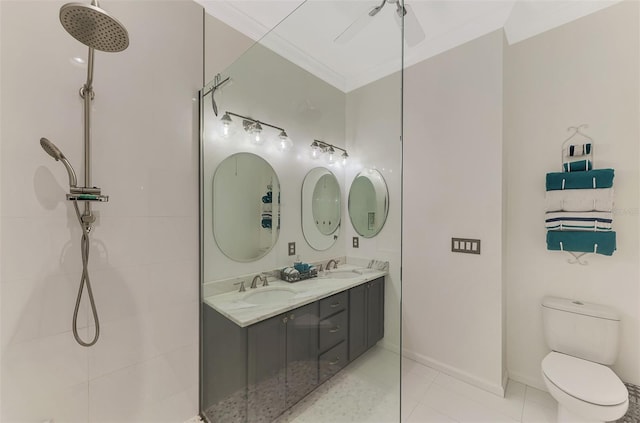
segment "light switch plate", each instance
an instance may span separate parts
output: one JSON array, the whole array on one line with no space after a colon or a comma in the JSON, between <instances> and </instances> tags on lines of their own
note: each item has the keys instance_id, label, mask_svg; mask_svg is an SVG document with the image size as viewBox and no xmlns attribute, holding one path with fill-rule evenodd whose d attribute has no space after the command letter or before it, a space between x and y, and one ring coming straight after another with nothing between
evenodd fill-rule
<instances>
[{"instance_id":1,"label":"light switch plate","mask_svg":"<svg viewBox=\"0 0 640 423\"><path fill-rule=\"evenodd\" d=\"M353 249L354 248L359 248L359 237L353 237L352 242Z\"/></svg>"},{"instance_id":2,"label":"light switch plate","mask_svg":"<svg viewBox=\"0 0 640 423\"><path fill-rule=\"evenodd\" d=\"M296 254L296 249L295 242L289 242L288 245L288 255L291 256Z\"/></svg>"},{"instance_id":3,"label":"light switch plate","mask_svg":"<svg viewBox=\"0 0 640 423\"><path fill-rule=\"evenodd\" d=\"M453 238L451 240L451 251L454 252L464 253L471 254L480 254L481 250L481 239L454 238Z\"/></svg>"}]
</instances>

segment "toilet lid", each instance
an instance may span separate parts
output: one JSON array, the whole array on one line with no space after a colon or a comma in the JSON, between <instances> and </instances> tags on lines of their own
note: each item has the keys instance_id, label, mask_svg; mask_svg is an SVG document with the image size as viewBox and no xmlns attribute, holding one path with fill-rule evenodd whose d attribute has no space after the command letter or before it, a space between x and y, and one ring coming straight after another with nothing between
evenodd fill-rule
<instances>
[{"instance_id":1,"label":"toilet lid","mask_svg":"<svg viewBox=\"0 0 640 423\"><path fill-rule=\"evenodd\" d=\"M553 384L566 393L580 400L598 405L608 406L621 404L627 400L628 394L627 390L623 383L611 369L603 365L556 352L550 352L542 362L542 370L544 374Z\"/></svg>"}]
</instances>

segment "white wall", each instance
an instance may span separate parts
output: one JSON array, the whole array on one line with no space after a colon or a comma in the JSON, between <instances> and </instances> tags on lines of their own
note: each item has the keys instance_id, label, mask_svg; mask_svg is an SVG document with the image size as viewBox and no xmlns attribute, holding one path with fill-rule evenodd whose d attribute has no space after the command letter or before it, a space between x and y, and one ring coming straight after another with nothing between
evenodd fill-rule
<instances>
[{"instance_id":1,"label":"white wall","mask_svg":"<svg viewBox=\"0 0 640 423\"><path fill-rule=\"evenodd\" d=\"M640 45L638 1L627 1L509 47L505 56L505 114L504 127L507 161L508 211L507 215L508 369L511 377L537 387L543 387L539 363L548 351L544 341L539 303L544 295L551 295L580 299L608 305L617 309L622 315L621 351L614 369L624 381L640 384L640 288L638 223L639 219L639 119ZM585 123L590 126L586 131L595 141L595 168L613 167L616 171L614 222L618 249L612 257L593 255L587 256L588 266L571 265L566 262L568 255L546 251L544 224L544 179L547 172L560 171L560 145L568 137L567 127Z\"/></svg>"},{"instance_id":2,"label":"white wall","mask_svg":"<svg viewBox=\"0 0 640 423\"><path fill-rule=\"evenodd\" d=\"M333 246L324 251L316 251L307 244L302 233L301 208L302 183L308 171L319 166L328 167L326 161L310 159L310 144L315 138L337 145L344 145L345 133L345 94L264 47L257 43L230 66L222 71L224 77L230 76L234 83L216 92L215 97L219 112L218 116L214 115L211 105L211 93L204 100L204 146L203 151L204 173L204 283L246 274L257 273L291 265L298 254L303 261L310 262L324 260L345 255L345 226L350 224L344 206L339 238ZM279 236L272 250L259 260L244 263L231 260L222 253L216 244L212 229L212 184L215 170L226 157L241 151L254 153L265 159L273 168L280 182L281 196L281 226ZM220 119L225 111L247 116L285 129L293 143L293 149L283 152L277 150L273 138L277 138L279 132L264 125L263 136L272 138L259 146L250 143L242 127L242 118L233 117L235 132L226 139L222 138ZM336 176L345 199L344 169L340 166L329 168ZM288 256L287 242L296 242L297 255ZM221 23L212 18L206 21L205 32ZM215 51L206 50L206 55L215 55Z\"/></svg>"},{"instance_id":3,"label":"white wall","mask_svg":"<svg viewBox=\"0 0 640 423\"><path fill-rule=\"evenodd\" d=\"M77 346L70 331L73 308L81 272L80 231L70 204L63 199L68 185L66 171L40 148L39 139L45 135L64 152L78 172L82 174L82 109L78 91L86 77L86 69L72 65L72 56L86 57L87 49L66 33L59 23L58 13L63 1L1 1L1 141L1 305L2 407L0 421L13 422L54 420L60 422L181 422L198 413L198 113L197 92L202 82L202 9L191 1L167 1L145 2L104 0L101 5L126 25L132 41L127 51L115 54L96 52L93 115L93 180L111 200L95 207L99 218L92 233L90 270L101 326L101 338L93 348ZM81 334L88 339L92 321L85 302L81 312Z\"/></svg>"},{"instance_id":4,"label":"white wall","mask_svg":"<svg viewBox=\"0 0 640 423\"><path fill-rule=\"evenodd\" d=\"M401 82L400 73L396 73L382 79L350 92L346 95L347 103L346 113L347 119L347 146L350 156L350 161L345 171L346 190L344 194L345 205L348 203L349 188L358 173L365 169L376 168L384 176L389 192L390 206L386 222L381 231L373 238L365 238L357 234L350 221L345 207L345 236L344 240L347 254L353 257L371 258L390 262L389 274L386 278L385 293L385 336L381 342L383 346L394 351L400 351L400 324L401 310L400 306L401 286L400 276L401 252L401 211L402 145L400 141L401 129ZM359 236L359 248L353 248L351 239L355 236ZM398 56L398 68L401 60Z\"/></svg>"},{"instance_id":5,"label":"white wall","mask_svg":"<svg viewBox=\"0 0 640 423\"><path fill-rule=\"evenodd\" d=\"M225 23L205 13L204 18L204 77L205 83L212 81L217 73L223 72L248 49L254 44L254 41L250 38L232 28Z\"/></svg>"},{"instance_id":6,"label":"white wall","mask_svg":"<svg viewBox=\"0 0 640 423\"><path fill-rule=\"evenodd\" d=\"M405 355L501 395L503 389L502 288L502 94L503 38L500 30L405 69L404 107L405 111L403 181L403 347ZM481 255L454 253L450 251L452 237L481 239Z\"/></svg>"}]
</instances>

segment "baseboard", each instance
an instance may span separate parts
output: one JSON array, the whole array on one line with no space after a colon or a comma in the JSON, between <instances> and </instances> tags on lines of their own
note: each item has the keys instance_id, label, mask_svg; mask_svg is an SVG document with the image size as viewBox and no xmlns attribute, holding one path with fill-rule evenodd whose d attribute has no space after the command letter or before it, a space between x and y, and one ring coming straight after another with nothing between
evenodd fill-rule
<instances>
[{"instance_id":1,"label":"baseboard","mask_svg":"<svg viewBox=\"0 0 640 423\"><path fill-rule=\"evenodd\" d=\"M515 372L509 372L509 376L511 380L522 383L526 385L543 391L548 393L548 390L544 384L544 382L528 376Z\"/></svg>"},{"instance_id":2,"label":"baseboard","mask_svg":"<svg viewBox=\"0 0 640 423\"><path fill-rule=\"evenodd\" d=\"M505 392L507 387L508 381L510 379L510 375L507 369L504 369L503 371L503 375L502 382L503 392ZM503 396L504 398L504 395Z\"/></svg>"},{"instance_id":3,"label":"baseboard","mask_svg":"<svg viewBox=\"0 0 640 423\"><path fill-rule=\"evenodd\" d=\"M407 349L403 349L403 356L435 369L484 390L499 396L504 397L506 384L505 380L501 381L503 385L492 383L483 379L474 376L469 373L431 358Z\"/></svg>"},{"instance_id":4,"label":"baseboard","mask_svg":"<svg viewBox=\"0 0 640 423\"><path fill-rule=\"evenodd\" d=\"M380 341L379 340L378 345L381 347L396 354L400 355L400 350L399 345L386 342L385 343L384 339Z\"/></svg>"}]
</instances>

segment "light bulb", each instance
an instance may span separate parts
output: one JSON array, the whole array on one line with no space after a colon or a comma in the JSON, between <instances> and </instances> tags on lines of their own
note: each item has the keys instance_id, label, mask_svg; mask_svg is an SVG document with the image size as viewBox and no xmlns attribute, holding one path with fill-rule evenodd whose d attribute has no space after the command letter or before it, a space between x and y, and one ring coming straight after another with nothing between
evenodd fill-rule
<instances>
[{"instance_id":1,"label":"light bulb","mask_svg":"<svg viewBox=\"0 0 640 423\"><path fill-rule=\"evenodd\" d=\"M335 149L334 151L333 147L330 147L328 151L328 162L330 165L335 163Z\"/></svg>"},{"instance_id":2,"label":"light bulb","mask_svg":"<svg viewBox=\"0 0 640 423\"><path fill-rule=\"evenodd\" d=\"M228 137L230 132L230 126L232 122L232 120L228 113L225 113L221 119L223 126L223 137Z\"/></svg>"},{"instance_id":3,"label":"light bulb","mask_svg":"<svg viewBox=\"0 0 640 423\"><path fill-rule=\"evenodd\" d=\"M342 154L341 158L342 156L342 165L345 166L347 162L348 158L348 155L346 151Z\"/></svg>"},{"instance_id":4,"label":"light bulb","mask_svg":"<svg viewBox=\"0 0 640 423\"><path fill-rule=\"evenodd\" d=\"M252 142L259 145L263 143L263 139L261 136L262 127L259 122L256 121L251 124L248 128L248 132L252 137Z\"/></svg>"},{"instance_id":5,"label":"light bulb","mask_svg":"<svg viewBox=\"0 0 640 423\"><path fill-rule=\"evenodd\" d=\"M289 138L285 131L283 129L279 135L279 140L278 147L280 151L284 151L289 150L292 146L292 142Z\"/></svg>"},{"instance_id":6,"label":"light bulb","mask_svg":"<svg viewBox=\"0 0 640 423\"><path fill-rule=\"evenodd\" d=\"M311 145L311 155L312 159L318 159L320 155L321 151L321 150L318 143L315 140Z\"/></svg>"}]
</instances>

